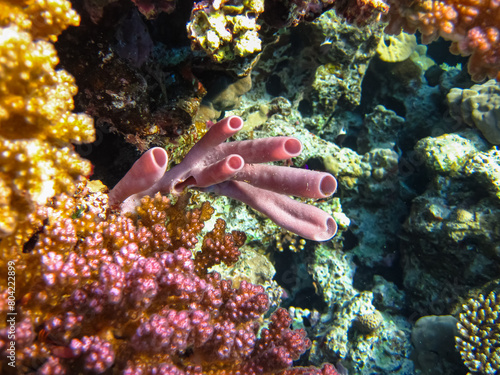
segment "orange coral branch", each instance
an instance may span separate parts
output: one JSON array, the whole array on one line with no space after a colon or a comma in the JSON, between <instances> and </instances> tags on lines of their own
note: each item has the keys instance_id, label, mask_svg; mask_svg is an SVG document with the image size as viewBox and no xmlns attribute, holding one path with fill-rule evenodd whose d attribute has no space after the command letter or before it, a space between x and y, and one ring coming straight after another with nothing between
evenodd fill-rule
<instances>
[{"instance_id":1,"label":"orange coral branch","mask_svg":"<svg viewBox=\"0 0 500 375\"><path fill-rule=\"evenodd\" d=\"M500 2L495 0L389 0L390 9L386 16L389 21L386 32L390 34L398 34L402 29L406 32L413 33L418 29L422 34L422 41L427 44L441 36L445 39L452 41L451 52L465 56L470 55L468 70L474 81L481 81L488 77L500 80Z\"/></svg>"}]
</instances>

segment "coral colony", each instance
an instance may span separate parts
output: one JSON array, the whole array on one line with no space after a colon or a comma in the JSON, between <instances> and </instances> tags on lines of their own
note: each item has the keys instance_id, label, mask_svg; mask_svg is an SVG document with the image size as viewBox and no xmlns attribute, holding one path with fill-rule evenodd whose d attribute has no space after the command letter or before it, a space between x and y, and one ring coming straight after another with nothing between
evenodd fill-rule
<instances>
[{"instance_id":1,"label":"coral colony","mask_svg":"<svg viewBox=\"0 0 500 375\"><path fill-rule=\"evenodd\" d=\"M304 331L289 329L291 319L284 308L275 311L267 328L260 330L259 320L269 307L269 301L263 287L242 281L236 286L207 269L222 262L232 265L238 258L238 249L246 238L241 232L225 233L225 222L220 218L214 228L201 239L201 251L193 258L192 253L205 222L214 212L207 202L200 209L186 210L183 199L172 205L166 197L143 198L135 216L104 215L105 196L83 187L75 198L62 194L49 205L38 209L30 219L33 226L42 228L35 245L24 253L2 247L16 264L17 274L16 296L22 296L17 302L16 346L16 366L21 373L36 369L39 374L72 374L82 371L90 373L159 374L176 374L239 373L336 374L331 365L318 369L285 370L311 345ZM8 328L0 330L0 349L3 361L9 348ZM7 291L2 293L2 311L6 311ZM83 204L86 212L79 211Z\"/></svg>"},{"instance_id":2,"label":"coral colony","mask_svg":"<svg viewBox=\"0 0 500 375\"><path fill-rule=\"evenodd\" d=\"M459 331L449 334L470 374L492 374L500 372L499 335L498 260L499 153L491 144L499 144L498 105L500 72L500 14L498 1L422 0L247 0L205 0L192 3L172 0L74 1L82 20L68 0L0 0L0 317L0 373L51 375L94 374L154 375L330 375L347 374L340 361L357 373L414 373L409 334L412 325L403 311L429 307L427 301L463 299L454 303ZM366 148L364 156L321 138L342 132L314 135L303 126L313 115L333 124L346 96L332 97L333 86L361 92L360 86L383 30L388 33L421 31L424 44L441 37L452 42L451 52L469 57L467 69L474 81L493 78L488 84L451 89L453 68L442 69L433 94L442 99L447 91L452 117L469 125L461 133L406 140L419 157L419 168L427 168L434 181L427 187L406 185L398 169L400 146L394 139L405 120L381 105L362 121L374 125L359 134L359 149ZM328 12L330 28L335 16L358 27L373 26L370 32L338 42L337 34L309 36L318 39L319 56L307 45L303 51L319 60L342 54L347 62L334 61L318 66L318 76L298 76L303 83L326 77L336 84L322 86L316 102L328 102L329 112L313 113L319 109L305 99L310 92L297 104L277 95L285 90L277 73L269 90L278 92L270 102L241 116L224 116L224 112L238 107L241 95L249 90L253 72L260 74L273 64L285 68L285 62L265 61L260 71L254 70L267 45L297 42L284 32L298 25L310 25ZM300 235L301 250L291 261L309 259L296 267L290 295L302 288L322 299L318 306L281 308L283 288L275 284L276 295L260 279L276 283L267 253L271 240L253 236L259 251L246 246L247 236L241 227L228 231L230 216L211 199L211 193L232 198L231 204L251 207L283 229L275 248L283 248L284 239ZM405 241L404 289L374 273L372 289L357 291L353 283L356 266L343 243L348 237L330 239L350 225L334 196L338 182L331 173L269 163L303 158L298 166L319 155L345 189L346 203L362 202L350 212L358 216L350 234L352 247L375 249L355 256L370 270L398 268L399 252L382 252L396 244L380 241L373 227L391 232L396 242ZM111 191L98 180L90 181L94 166L75 151L74 145L93 142L96 135L92 114L99 129L108 129L144 153ZM161 16L183 14L183 41L165 39ZM244 122L256 130L269 123L275 133L242 141L227 140L243 132ZM173 142L190 151L168 171L169 155L163 147ZM365 60L358 65L349 62L349 46L367 35L366 51L350 53ZM405 190L404 205L413 202L405 223L394 212L400 190ZM404 106L408 91L425 98L421 82L399 91L397 102ZM232 94L222 99L208 91L226 82ZM231 270L240 262L258 278ZM486 191L473 194L463 181L470 181ZM354 66L353 86L341 64ZM408 60L416 48L416 40L403 59ZM445 190L463 198L444 197ZM440 313L453 313L449 303ZM372 209L384 214L368 216Z\"/></svg>"}]
</instances>

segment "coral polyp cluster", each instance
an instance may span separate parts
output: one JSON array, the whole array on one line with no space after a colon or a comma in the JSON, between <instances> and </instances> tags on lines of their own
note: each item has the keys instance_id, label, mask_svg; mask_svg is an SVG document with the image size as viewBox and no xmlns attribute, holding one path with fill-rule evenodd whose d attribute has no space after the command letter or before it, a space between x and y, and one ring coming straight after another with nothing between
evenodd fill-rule
<instances>
[{"instance_id":1,"label":"coral polyp cluster","mask_svg":"<svg viewBox=\"0 0 500 375\"><path fill-rule=\"evenodd\" d=\"M226 261L231 264L239 257L238 249L246 238L241 232L225 233L225 222L218 220L214 229L203 236L200 252L195 250L200 232L214 211L207 202L194 209L186 210L187 196L172 204L165 196L144 197L136 213L125 216L107 212L107 196L82 184L75 196L59 195L48 204L38 208L28 221L36 231L27 232L22 245L9 237L0 243L2 288L6 291L7 263L15 264L16 282L16 367L23 373L35 371L40 374L72 374L82 370L88 373L163 374L187 374L276 373L288 368L311 345L303 330L290 330L291 319L285 309L279 309L272 316L268 327L259 332L263 315L269 309L269 299L263 287L243 280L237 285L208 270L210 266ZM9 346L8 329L3 321L0 333L0 352L4 362ZM0 295L0 307L2 314L10 311L6 292ZM326 366L325 371L333 371L333 367Z\"/></svg>"},{"instance_id":2,"label":"coral polyp cluster","mask_svg":"<svg viewBox=\"0 0 500 375\"><path fill-rule=\"evenodd\" d=\"M0 3L0 27L7 27L12 26L22 31L28 32L33 40L41 39L53 42L57 41L58 35L69 26L77 26L80 20L79 16L71 7L71 3L66 0L2 0Z\"/></svg>"},{"instance_id":3,"label":"coral polyp cluster","mask_svg":"<svg viewBox=\"0 0 500 375\"><path fill-rule=\"evenodd\" d=\"M93 121L89 116L73 113L73 96L78 92L73 77L63 70L54 70L59 61L54 46L49 42L56 40L61 31L70 25L78 25L79 16L72 10L69 2L61 0L41 1L0 1L0 189L0 238L12 234L18 222L23 221L32 210L34 204L43 204L55 194L65 191L73 191L75 182L82 175L88 175L92 172L90 163L82 159L74 152L71 143L90 142L94 140Z\"/></svg>"},{"instance_id":4,"label":"coral polyp cluster","mask_svg":"<svg viewBox=\"0 0 500 375\"><path fill-rule=\"evenodd\" d=\"M456 347L469 371L468 375L475 374L497 374L500 368L500 351L498 347L498 340L500 336L499 322L500 300L495 292L490 292L488 296L480 294L477 299L471 298L462 307L459 323L457 325L459 333L456 338Z\"/></svg>"},{"instance_id":5,"label":"coral polyp cluster","mask_svg":"<svg viewBox=\"0 0 500 375\"><path fill-rule=\"evenodd\" d=\"M440 37L452 41L451 52L455 54L470 55L468 70L473 80L479 82L488 77L500 80L500 28L500 12L497 3L484 0L466 2L458 0L422 1L398 0L388 0L389 8L388 17L390 21L386 31L390 33L399 33L401 29L409 33L413 33L418 29L422 34L423 43L429 43Z\"/></svg>"}]
</instances>

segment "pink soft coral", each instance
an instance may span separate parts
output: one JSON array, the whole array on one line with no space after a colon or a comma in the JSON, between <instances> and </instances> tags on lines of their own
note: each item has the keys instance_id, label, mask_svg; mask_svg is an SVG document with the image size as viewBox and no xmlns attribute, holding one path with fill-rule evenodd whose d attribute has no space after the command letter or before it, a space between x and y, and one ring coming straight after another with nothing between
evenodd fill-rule
<instances>
[{"instance_id":1,"label":"pink soft coral","mask_svg":"<svg viewBox=\"0 0 500 375\"><path fill-rule=\"evenodd\" d=\"M500 80L500 1L494 0L388 0L390 8L386 18L390 21L385 31L392 34L399 33L402 28L405 32L413 33L418 29L422 34L423 43L429 43L440 36L447 40L452 41L451 52L457 54L461 54L465 56L471 55L469 60L468 69L474 81L481 81L488 77Z\"/></svg>"}]
</instances>

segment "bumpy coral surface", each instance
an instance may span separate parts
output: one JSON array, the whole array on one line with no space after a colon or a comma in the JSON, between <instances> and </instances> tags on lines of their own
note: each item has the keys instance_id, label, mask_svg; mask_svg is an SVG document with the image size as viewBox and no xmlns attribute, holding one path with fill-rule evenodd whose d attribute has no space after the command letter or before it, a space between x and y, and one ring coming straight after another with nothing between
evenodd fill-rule
<instances>
[{"instance_id":1,"label":"bumpy coral surface","mask_svg":"<svg viewBox=\"0 0 500 375\"><path fill-rule=\"evenodd\" d=\"M448 103L452 117L469 125L478 128L487 140L493 144L500 144L500 83L494 80L490 80L481 85L477 84L468 89L452 88L447 96Z\"/></svg>"},{"instance_id":2,"label":"bumpy coral surface","mask_svg":"<svg viewBox=\"0 0 500 375\"><path fill-rule=\"evenodd\" d=\"M79 16L72 10L68 1L53 0L49 1L0 1L0 237L12 234L17 222L24 220L34 204L44 204L48 199L58 193L70 190L80 175L89 175L92 166L74 153L71 143L90 142L95 138L92 119L84 115L73 114L73 96L77 91L73 77L63 70L53 70L59 61L51 41L57 40L57 35L69 25L78 25Z\"/></svg>"},{"instance_id":3,"label":"bumpy coral surface","mask_svg":"<svg viewBox=\"0 0 500 375\"><path fill-rule=\"evenodd\" d=\"M200 48L206 51L208 55L218 62L226 60L231 60L235 57L245 57L261 50L261 41L258 35L260 27L257 23L257 18L264 10L264 0L256 0L240 2L236 2L224 0L205 0L196 3L192 11L191 20L187 26L189 37L191 38L193 48Z\"/></svg>"},{"instance_id":4,"label":"bumpy coral surface","mask_svg":"<svg viewBox=\"0 0 500 375\"><path fill-rule=\"evenodd\" d=\"M271 318L268 327L259 332L261 318L270 305L263 287L242 280L238 286L214 273L208 273L206 268L222 261L233 262L244 239L244 233L226 234L221 220L204 238L199 252L192 256L204 223L214 211L207 202L197 209L185 211L186 196L173 206L166 197L144 198L135 215L117 216L106 212L107 196L101 192L93 193L82 183L76 196L59 195L46 206L40 206L29 220L31 229L25 231L24 241L19 242L17 237L4 239L0 246L1 282L0 308L2 313L15 312L15 363L21 374L35 370L40 374L110 373L141 374L231 374L282 373L311 345L303 330L290 330L291 319L285 309L278 309ZM1 367L7 368L10 326L6 327L0 330ZM7 289L8 264L16 280L15 288ZM306 373L335 373L332 366L325 366L324 371L313 369ZM9 295L15 295L15 304L9 302Z\"/></svg>"},{"instance_id":5,"label":"bumpy coral surface","mask_svg":"<svg viewBox=\"0 0 500 375\"><path fill-rule=\"evenodd\" d=\"M452 41L451 52L457 54L470 55L468 70L474 80L479 82L487 77L500 79L500 8L497 2L485 0L474 1L448 0L431 1L427 0L388 0L390 7L387 17L390 21L386 30L390 33L399 33L403 27L405 32L413 33L418 29L422 34L423 43L428 43L436 39L440 36L447 40Z\"/></svg>"},{"instance_id":6,"label":"bumpy coral surface","mask_svg":"<svg viewBox=\"0 0 500 375\"><path fill-rule=\"evenodd\" d=\"M381 39L377 47L377 52L380 59L387 62L400 62L405 60L410 57L415 50L417 46L417 41L414 35L402 32L399 35L393 36L385 34Z\"/></svg>"},{"instance_id":7,"label":"bumpy coral surface","mask_svg":"<svg viewBox=\"0 0 500 375\"><path fill-rule=\"evenodd\" d=\"M497 374L500 369L500 349L497 342L500 338L500 299L495 292L491 292L488 296L481 295L476 299L471 298L463 307L459 322L457 325L460 333L460 337L456 337L456 347L460 352L463 360L469 371L468 375L477 374Z\"/></svg>"},{"instance_id":8,"label":"bumpy coral surface","mask_svg":"<svg viewBox=\"0 0 500 375\"><path fill-rule=\"evenodd\" d=\"M424 138L417 142L415 149L418 160L425 164L428 175L433 177L424 192L413 199L410 213L405 222L403 235L407 238L404 253L405 258L404 275L405 290L412 296L410 303L413 309L423 315L440 315L449 311L447 305L437 301L448 301L455 302L458 296L467 294L472 289L479 288L487 280L495 280L498 274L498 257L500 250L498 210L500 173L498 153L476 132L471 129L467 129L459 133L447 134L437 137Z\"/></svg>"},{"instance_id":9,"label":"bumpy coral surface","mask_svg":"<svg viewBox=\"0 0 500 375\"><path fill-rule=\"evenodd\" d=\"M57 36L69 26L77 26L79 23L79 16L71 7L71 3L66 0L2 0L0 4L0 27L15 26L23 31L29 32L33 39L39 39L48 40L53 42L57 41Z\"/></svg>"},{"instance_id":10,"label":"bumpy coral surface","mask_svg":"<svg viewBox=\"0 0 500 375\"><path fill-rule=\"evenodd\" d=\"M354 269L350 255L332 251L321 245L316 252L314 262L311 266L313 277L326 302L331 306L327 314L322 316L313 328L316 334L312 344L310 356L313 362L324 360L324 358L340 358L342 364L352 369L352 374L381 373L414 374L413 363L410 359L411 345L409 341L409 323L397 317L386 313L382 314L372 305L373 293L367 291L359 292L353 286Z\"/></svg>"}]
</instances>

